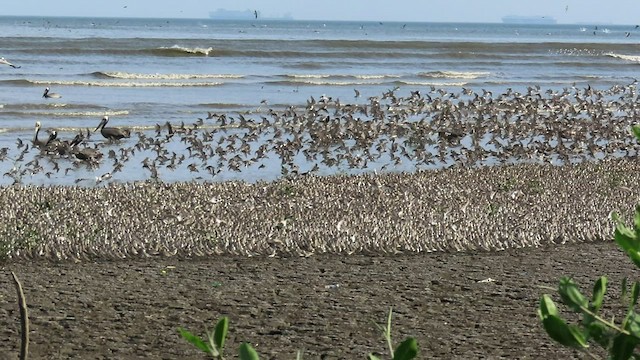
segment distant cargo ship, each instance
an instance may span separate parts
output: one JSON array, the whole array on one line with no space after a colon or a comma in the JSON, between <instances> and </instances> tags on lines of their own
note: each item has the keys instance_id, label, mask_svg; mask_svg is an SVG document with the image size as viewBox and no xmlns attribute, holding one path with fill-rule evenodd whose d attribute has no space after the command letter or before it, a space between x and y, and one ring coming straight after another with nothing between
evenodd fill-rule
<instances>
[{"instance_id":1,"label":"distant cargo ship","mask_svg":"<svg viewBox=\"0 0 640 360\"><path fill-rule=\"evenodd\" d=\"M513 24L555 24L558 22L553 17L547 16L517 16L511 15L513 16L506 16L502 18L502 23Z\"/></svg>"},{"instance_id":2,"label":"distant cargo ship","mask_svg":"<svg viewBox=\"0 0 640 360\"><path fill-rule=\"evenodd\" d=\"M219 20L250 20L258 18L268 20L293 20L292 16L288 14L278 18L270 17L262 17L259 11L255 10L249 10L249 9L242 11L237 10L217 9L218 10L209 12L209 18Z\"/></svg>"}]
</instances>

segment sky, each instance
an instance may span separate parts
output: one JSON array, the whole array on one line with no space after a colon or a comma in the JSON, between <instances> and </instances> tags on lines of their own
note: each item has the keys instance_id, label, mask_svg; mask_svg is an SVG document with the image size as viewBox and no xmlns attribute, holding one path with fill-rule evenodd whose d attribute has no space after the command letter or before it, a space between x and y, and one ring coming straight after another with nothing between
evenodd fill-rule
<instances>
[{"instance_id":1,"label":"sky","mask_svg":"<svg viewBox=\"0 0 640 360\"><path fill-rule=\"evenodd\" d=\"M508 15L535 16L553 16L559 23L576 24L640 24L640 0L567 0L563 1L553 0L522 1L516 0L490 0L486 1L468 0L271 0L224 0L220 1L206 0L181 0L177 1L157 0L115 0L103 1L69 0L44 1L39 0L12 1L10 6L3 6L1 15L55 16L118 17L193 18L207 18L209 12L221 8L232 10L257 10L263 17L277 17L289 14L298 20L334 20L424 22L501 22L502 17Z\"/></svg>"}]
</instances>

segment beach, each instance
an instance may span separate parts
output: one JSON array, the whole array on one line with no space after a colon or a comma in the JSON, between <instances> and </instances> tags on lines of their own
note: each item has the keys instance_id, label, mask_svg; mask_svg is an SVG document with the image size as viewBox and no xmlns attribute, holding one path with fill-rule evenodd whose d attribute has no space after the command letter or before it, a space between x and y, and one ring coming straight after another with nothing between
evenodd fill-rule
<instances>
[{"instance_id":1,"label":"beach","mask_svg":"<svg viewBox=\"0 0 640 360\"><path fill-rule=\"evenodd\" d=\"M3 201L20 205L12 216L3 215L3 233L13 231L16 246L2 263L0 322L4 339L0 352L8 359L18 353L19 319L16 295L8 272L13 271L22 280L31 320L31 351L35 358L202 358L198 351L177 335L180 326L201 335L222 316L230 316L229 354L233 354L241 342L250 342L264 358L294 357L297 350L303 350L306 358L347 359L385 351L385 343L374 323L382 324L392 306L394 340L415 336L423 358L585 358L550 342L534 313L540 296L556 286L560 276L571 276L587 290L599 275L608 275L612 285L635 273L635 267L612 242L613 224L608 213L617 211L628 224L638 196L633 187L639 180L638 162L633 159L565 166L518 165L472 169L450 169L424 173L300 178L272 183L172 184L125 186L117 185L96 189L52 187L5 187ZM617 303L613 295L604 302Z\"/></svg>"},{"instance_id":2,"label":"beach","mask_svg":"<svg viewBox=\"0 0 640 360\"><path fill-rule=\"evenodd\" d=\"M224 22L202 19L109 19L0 17L7 61L0 74L0 261L0 359L16 359L19 349L19 313L11 271L22 281L31 320L31 351L34 358L62 359L201 358L205 357L178 335L179 326L201 335L223 315L230 318L229 356L246 340L266 359L294 358L299 349L306 358L335 359L363 358L369 352L384 354L386 346L378 327L393 308L393 340L416 337L423 358L587 358L554 344L543 331L535 311L542 293L552 293L561 276L571 276L586 289L603 273L615 284L637 271L612 242L614 212L629 225L640 198L639 143L631 134L637 118L637 56L627 52L636 30L612 25L596 37L570 25L459 24L262 21ZM609 315L622 316L613 305Z\"/></svg>"},{"instance_id":3,"label":"beach","mask_svg":"<svg viewBox=\"0 0 640 360\"><path fill-rule=\"evenodd\" d=\"M393 307L392 332L395 344L410 336L417 338L421 359L480 358L536 359L541 358L585 359L589 357L555 344L545 333L535 312L541 295L548 292L559 302L557 294L540 286L556 288L560 276L572 276L587 294L599 275L609 276L612 295L605 298L605 314L619 318L624 311L616 307L618 286L624 276L632 278L638 269L610 242L556 245L494 252L431 253L412 254L291 257L286 258L218 256L186 261L170 258L119 261L69 262L30 261L2 265L3 275L0 279L0 323L1 327L0 359L16 359L19 351L19 316L16 296L9 272L14 271L22 282L31 319L30 347L32 358L63 359L175 359L180 358L201 359L206 357L178 335L178 327L183 327L201 336L223 316L228 316L230 323L226 354L232 358L241 342L250 342L264 359L295 358L298 349L309 359L343 359L362 358L370 352L386 354L386 345L376 324L385 324L389 309ZM569 310L561 306L562 314L569 314Z\"/></svg>"}]
</instances>

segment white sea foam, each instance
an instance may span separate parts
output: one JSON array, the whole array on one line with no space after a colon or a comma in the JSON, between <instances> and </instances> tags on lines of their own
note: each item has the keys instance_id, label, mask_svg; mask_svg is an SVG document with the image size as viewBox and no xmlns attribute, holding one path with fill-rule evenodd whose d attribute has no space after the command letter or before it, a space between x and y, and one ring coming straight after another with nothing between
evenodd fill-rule
<instances>
[{"instance_id":1,"label":"white sea foam","mask_svg":"<svg viewBox=\"0 0 640 360\"><path fill-rule=\"evenodd\" d=\"M90 117L113 116L121 116L128 115L130 111L124 110L109 110L105 111L91 111L69 112L44 112L32 111L20 112L24 115L35 116L40 116L63 117Z\"/></svg>"},{"instance_id":2,"label":"white sea foam","mask_svg":"<svg viewBox=\"0 0 640 360\"><path fill-rule=\"evenodd\" d=\"M159 49L174 50L175 50L187 53L194 54L201 54L207 56L213 51L213 48L209 47L210 48L204 48L194 47L196 48L185 47L177 45L174 45L170 47L162 47Z\"/></svg>"},{"instance_id":3,"label":"white sea foam","mask_svg":"<svg viewBox=\"0 0 640 360\"><path fill-rule=\"evenodd\" d=\"M394 78L399 78L402 76L398 75L392 75L389 74L385 75L355 75L356 78L365 79L375 79Z\"/></svg>"},{"instance_id":4,"label":"white sea foam","mask_svg":"<svg viewBox=\"0 0 640 360\"><path fill-rule=\"evenodd\" d=\"M293 80L295 81L275 82L272 83L280 84L297 85L295 84L304 85L318 85L337 86L341 86L364 85L372 85L383 84L384 82L359 81L328 81L300 80Z\"/></svg>"},{"instance_id":5,"label":"white sea foam","mask_svg":"<svg viewBox=\"0 0 640 360\"><path fill-rule=\"evenodd\" d=\"M607 53L606 56L608 56L621 59L628 61L640 63L640 56L634 55L628 55L612 53Z\"/></svg>"},{"instance_id":6,"label":"white sea foam","mask_svg":"<svg viewBox=\"0 0 640 360\"><path fill-rule=\"evenodd\" d=\"M332 75L320 74L291 74L285 76L293 78L310 79L314 79L327 78L332 77Z\"/></svg>"},{"instance_id":7,"label":"white sea foam","mask_svg":"<svg viewBox=\"0 0 640 360\"><path fill-rule=\"evenodd\" d=\"M453 82L449 83L443 82L435 82L431 81L425 82L403 81L401 82L406 85L419 86L437 86L435 87L442 86L440 87L452 86L459 87L467 85L467 83L465 82Z\"/></svg>"},{"instance_id":8,"label":"white sea foam","mask_svg":"<svg viewBox=\"0 0 640 360\"><path fill-rule=\"evenodd\" d=\"M229 74L163 74L157 73L153 74L137 73L132 73L115 71L113 72L101 72L97 73L111 78L124 79L133 79L156 80L173 80L196 79L226 79L243 78L243 75Z\"/></svg>"},{"instance_id":9,"label":"white sea foam","mask_svg":"<svg viewBox=\"0 0 640 360\"><path fill-rule=\"evenodd\" d=\"M290 74L285 76L296 79L313 79L336 78L345 78L370 79L400 78L400 75L382 74L370 74L372 75L364 74L360 75L330 74Z\"/></svg>"},{"instance_id":10,"label":"white sea foam","mask_svg":"<svg viewBox=\"0 0 640 360\"><path fill-rule=\"evenodd\" d=\"M490 76L490 72L467 72L445 71L433 71L431 72L423 72L418 74L419 76L433 78L446 78L467 79L476 79L482 77Z\"/></svg>"},{"instance_id":11,"label":"white sea foam","mask_svg":"<svg viewBox=\"0 0 640 360\"><path fill-rule=\"evenodd\" d=\"M92 81L70 80L71 81L63 80L29 80L30 83L40 85L50 84L53 85L76 86L116 87L202 87L222 85L222 82L179 82L163 81L155 82L133 81L128 82L108 81Z\"/></svg>"}]
</instances>

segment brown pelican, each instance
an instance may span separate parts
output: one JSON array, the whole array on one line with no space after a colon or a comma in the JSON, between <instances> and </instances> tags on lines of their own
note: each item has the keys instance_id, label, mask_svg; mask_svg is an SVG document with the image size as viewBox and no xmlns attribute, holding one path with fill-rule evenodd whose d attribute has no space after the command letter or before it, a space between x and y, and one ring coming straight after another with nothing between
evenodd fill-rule
<instances>
[{"instance_id":1,"label":"brown pelican","mask_svg":"<svg viewBox=\"0 0 640 360\"><path fill-rule=\"evenodd\" d=\"M22 66L17 66L8 61L3 57L1 57L0 60L0 64L7 65L13 68L19 68Z\"/></svg>"},{"instance_id":2,"label":"brown pelican","mask_svg":"<svg viewBox=\"0 0 640 360\"><path fill-rule=\"evenodd\" d=\"M71 155L72 153L77 159L90 162L96 162L100 160L103 156L102 152L100 152L97 148L85 147L81 148L77 146L85 139L82 133L80 133L68 144Z\"/></svg>"},{"instance_id":3,"label":"brown pelican","mask_svg":"<svg viewBox=\"0 0 640 360\"><path fill-rule=\"evenodd\" d=\"M42 140L38 139L38 135L41 127L41 124L38 120L35 125L35 131L34 136L32 141L34 145L35 146L42 149L46 148L48 144L56 138L57 134L55 131L51 133L48 139L44 140L45 139Z\"/></svg>"},{"instance_id":4,"label":"brown pelican","mask_svg":"<svg viewBox=\"0 0 640 360\"><path fill-rule=\"evenodd\" d=\"M109 120L109 116L104 116L99 124L94 131L94 132L101 128L101 133L104 138L111 140L118 140L124 138L130 138L130 132L128 129L124 129L112 127L105 127Z\"/></svg>"},{"instance_id":5,"label":"brown pelican","mask_svg":"<svg viewBox=\"0 0 640 360\"><path fill-rule=\"evenodd\" d=\"M43 95L41 96L44 98L59 98L63 97L59 94L57 93L54 93L50 92L50 88L48 87L46 87L46 88Z\"/></svg>"}]
</instances>

